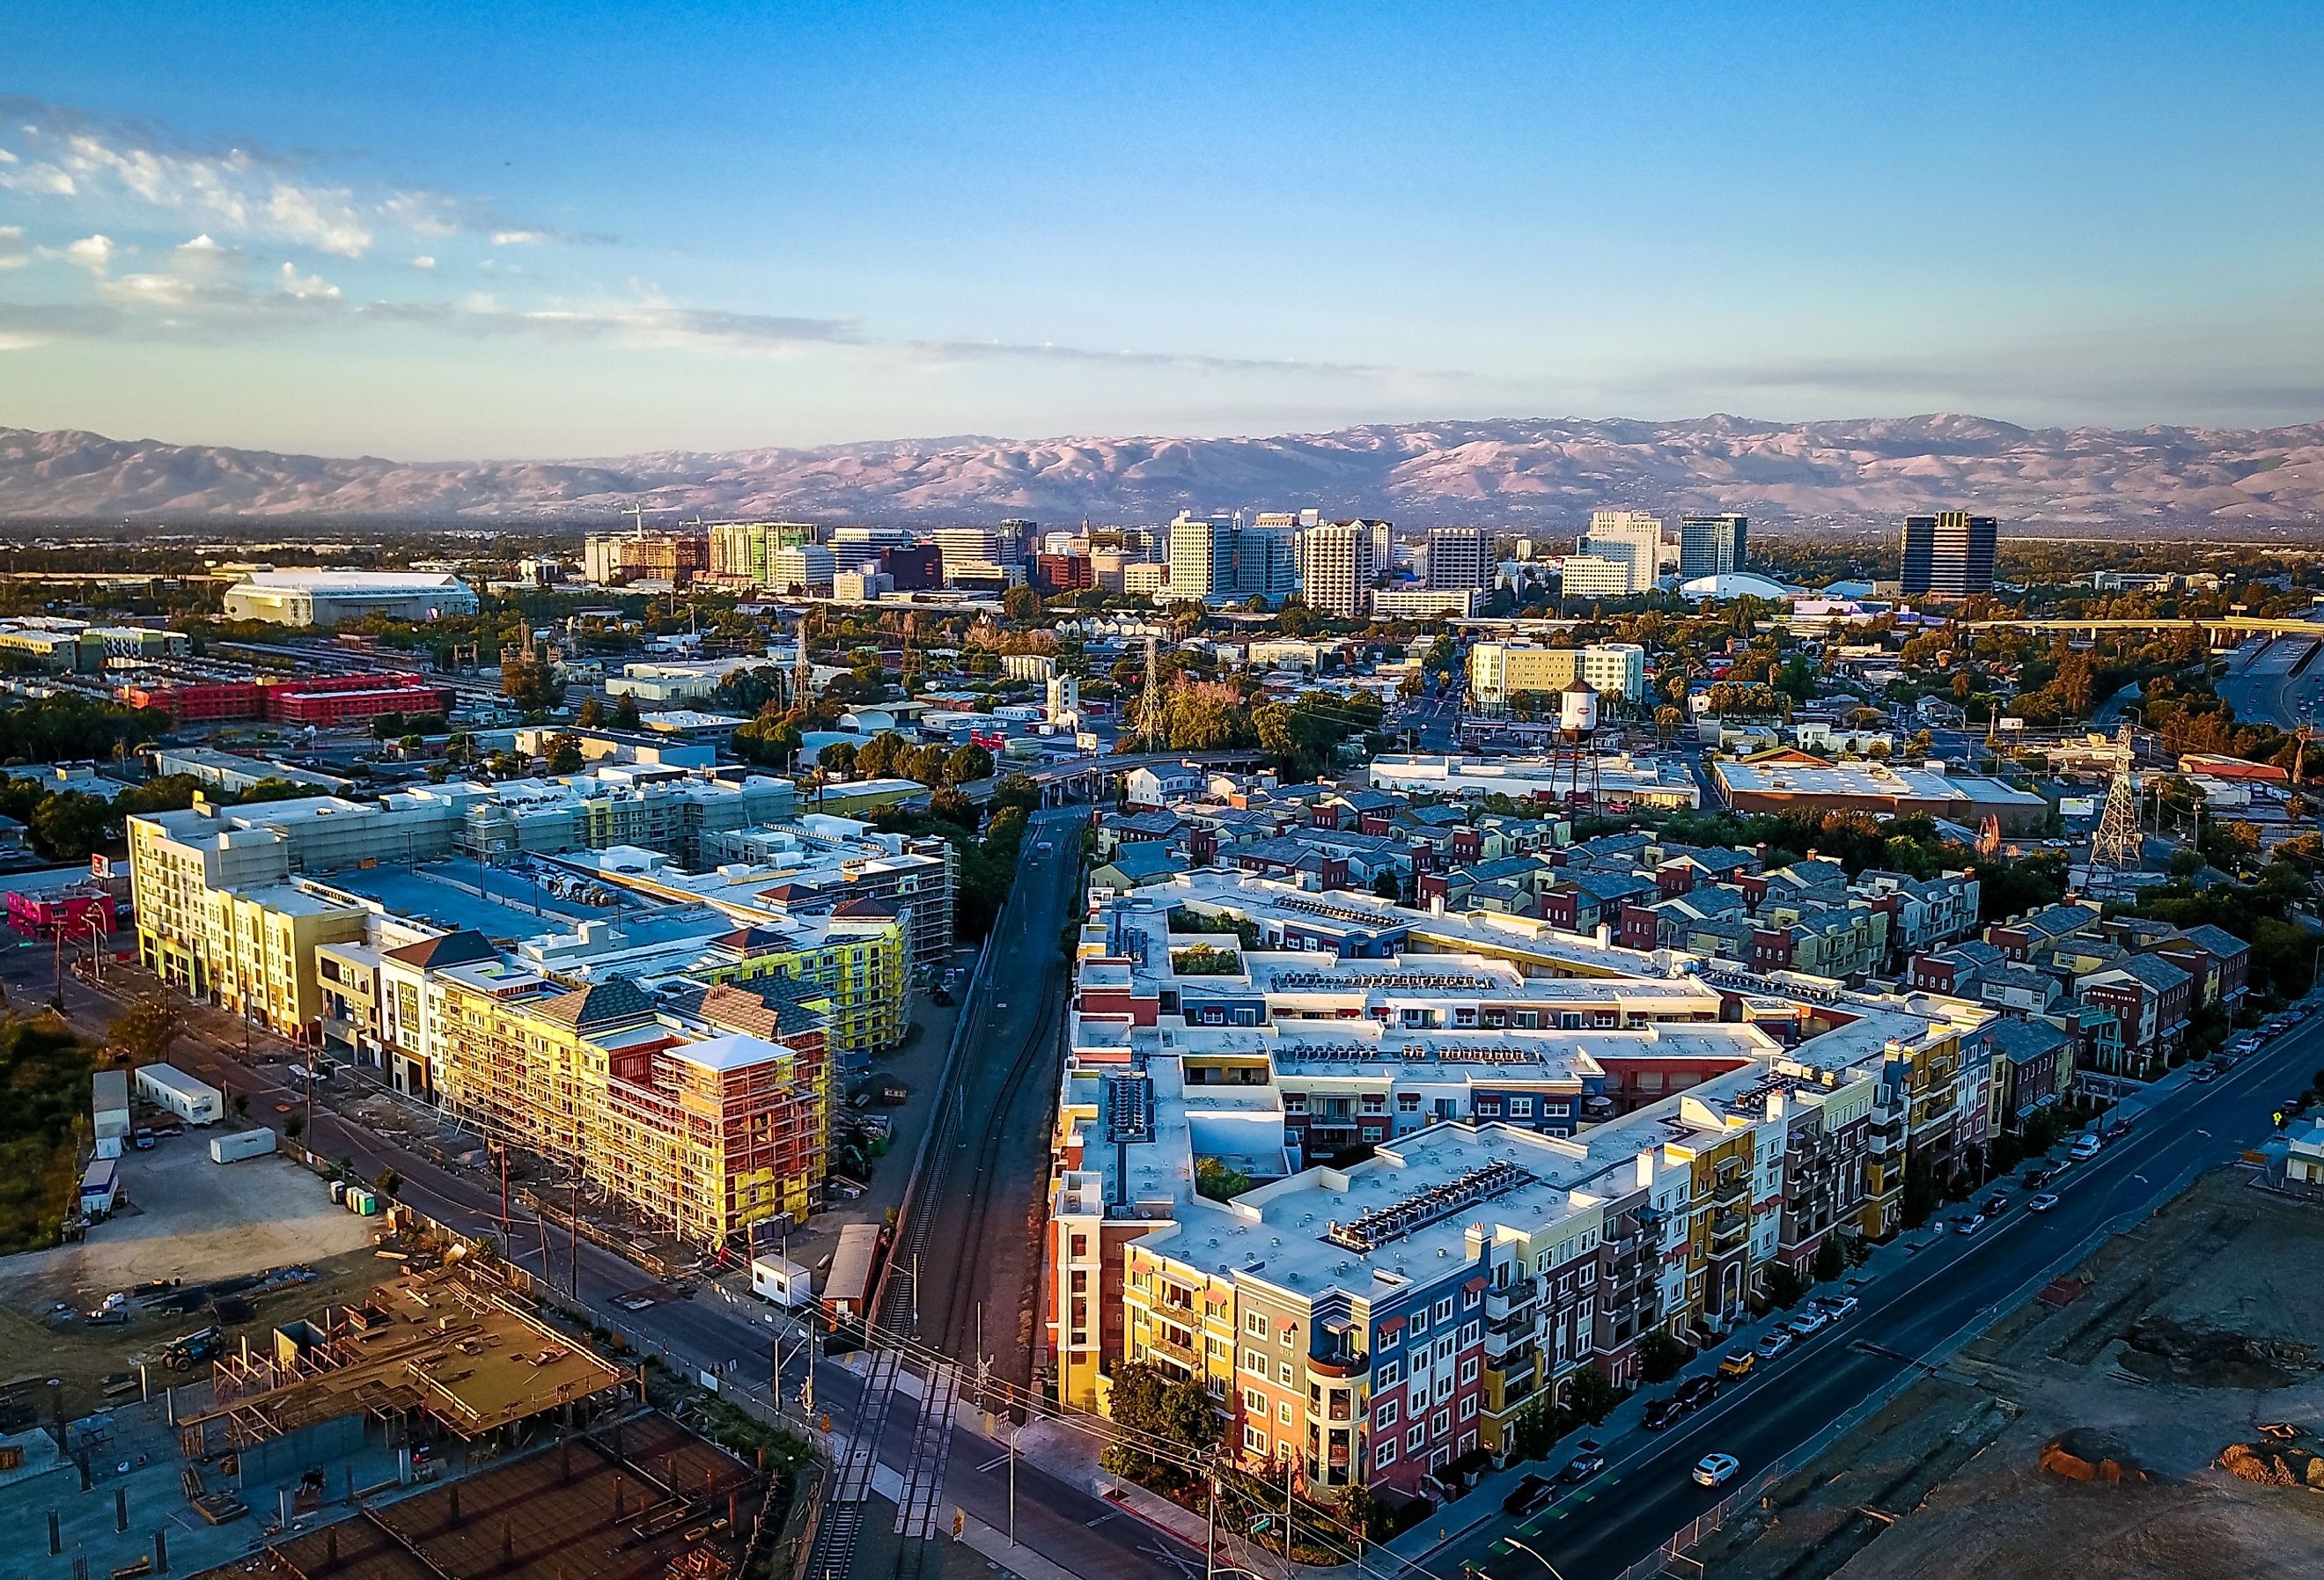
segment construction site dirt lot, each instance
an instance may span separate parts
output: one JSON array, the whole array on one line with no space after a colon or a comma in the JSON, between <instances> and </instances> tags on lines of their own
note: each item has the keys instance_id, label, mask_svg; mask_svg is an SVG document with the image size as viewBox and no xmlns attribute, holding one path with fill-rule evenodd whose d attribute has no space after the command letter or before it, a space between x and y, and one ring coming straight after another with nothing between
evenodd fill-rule
<instances>
[{"instance_id":1,"label":"construction site dirt lot","mask_svg":"<svg viewBox=\"0 0 2324 1580\"><path fill-rule=\"evenodd\" d=\"M197 1132L123 1158L122 1178L134 1206L93 1227L83 1243L0 1259L0 1384L61 1380L69 1412L98 1408L105 1388L176 1336L216 1324L229 1335L263 1335L272 1320L366 1289L398 1269L374 1254L382 1218L358 1216L332 1203L327 1182L286 1159L270 1156L222 1166L209 1161L205 1139ZM121 1294L116 1320L92 1321L88 1315Z\"/></svg>"},{"instance_id":2,"label":"construction site dirt lot","mask_svg":"<svg viewBox=\"0 0 2324 1580\"><path fill-rule=\"evenodd\" d=\"M2072 1575L2086 1580L2257 1580L2324 1575L2324 1490L2239 1479L2218 1463L2230 1445L2254 1446L2298 1467L2307 1450L2324 1451L2324 1209L2254 1189L2239 1169L2207 1175L2140 1228L2106 1243L2074 1271L2089 1286L2062 1306L2035 1300L2010 1314L1938 1374L1914 1385L1692 1555L1716 1580L1909 1580L1938 1574L1993 1579Z\"/></svg>"}]
</instances>

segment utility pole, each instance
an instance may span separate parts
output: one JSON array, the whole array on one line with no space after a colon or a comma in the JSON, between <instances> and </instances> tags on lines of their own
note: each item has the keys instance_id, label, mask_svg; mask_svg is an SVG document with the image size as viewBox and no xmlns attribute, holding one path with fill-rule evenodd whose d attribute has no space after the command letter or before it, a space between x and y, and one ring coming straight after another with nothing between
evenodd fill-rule
<instances>
[{"instance_id":1,"label":"utility pole","mask_svg":"<svg viewBox=\"0 0 2324 1580\"><path fill-rule=\"evenodd\" d=\"M1014 1527L1017 1482L1016 1468L1017 1437L1020 1428L1012 1423L1007 1444L1009 1456L1008 1466L1009 1487L1008 1520L1008 1544L1012 1549L1015 1545Z\"/></svg>"}]
</instances>

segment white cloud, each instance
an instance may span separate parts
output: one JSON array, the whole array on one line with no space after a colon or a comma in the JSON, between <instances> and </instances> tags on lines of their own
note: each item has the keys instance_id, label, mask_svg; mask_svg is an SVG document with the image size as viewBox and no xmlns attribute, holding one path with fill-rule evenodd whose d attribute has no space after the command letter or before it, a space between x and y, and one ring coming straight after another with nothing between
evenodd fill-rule
<instances>
[{"instance_id":1,"label":"white cloud","mask_svg":"<svg viewBox=\"0 0 2324 1580\"><path fill-rule=\"evenodd\" d=\"M118 247L108 236L99 233L71 242L60 251L64 260L100 276L106 273Z\"/></svg>"},{"instance_id":2,"label":"white cloud","mask_svg":"<svg viewBox=\"0 0 2324 1580\"><path fill-rule=\"evenodd\" d=\"M287 262L281 265L280 276L280 290L293 298L303 300L338 300L343 295L339 288L329 284L312 273L301 276L294 264Z\"/></svg>"},{"instance_id":3,"label":"white cloud","mask_svg":"<svg viewBox=\"0 0 2324 1580\"><path fill-rule=\"evenodd\" d=\"M436 268L436 259L431 255L421 254L411 259L411 267L427 272Z\"/></svg>"},{"instance_id":4,"label":"white cloud","mask_svg":"<svg viewBox=\"0 0 2324 1580\"><path fill-rule=\"evenodd\" d=\"M209 230L305 246L335 257L363 257L383 232L438 237L465 231L503 238L513 245L610 240L514 223L480 201L432 191L350 183L309 157L291 157L249 145L203 145L150 122L96 115L20 98L0 98L0 111L23 116L24 153L0 161L0 190L66 200L110 224L132 225L123 210L152 209L189 217Z\"/></svg>"},{"instance_id":5,"label":"white cloud","mask_svg":"<svg viewBox=\"0 0 2324 1580\"><path fill-rule=\"evenodd\" d=\"M0 226L0 270L22 267L30 262L31 254L24 243L24 233L21 226Z\"/></svg>"}]
</instances>

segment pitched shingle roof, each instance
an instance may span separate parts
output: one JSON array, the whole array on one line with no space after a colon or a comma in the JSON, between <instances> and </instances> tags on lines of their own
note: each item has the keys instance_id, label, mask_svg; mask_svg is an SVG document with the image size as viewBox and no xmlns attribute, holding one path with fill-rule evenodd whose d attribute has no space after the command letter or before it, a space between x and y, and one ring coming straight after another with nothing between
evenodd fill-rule
<instances>
[{"instance_id":1,"label":"pitched shingle roof","mask_svg":"<svg viewBox=\"0 0 2324 1580\"><path fill-rule=\"evenodd\" d=\"M576 991L542 1001L538 1007L540 1014L577 1030L604 1025L652 1012L658 1002L629 978L614 977Z\"/></svg>"},{"instance_id":2,"label":"pitched shingle roof","mask_svg":"<svg viewBox=\"0 0 2324 1580\"><path fill-rule=\"evenodd\" d=\"M498 958L499 951L481 931L464 929L384 951L383 957L421 968L438 968Z\"/></svg>"}]
</instances>

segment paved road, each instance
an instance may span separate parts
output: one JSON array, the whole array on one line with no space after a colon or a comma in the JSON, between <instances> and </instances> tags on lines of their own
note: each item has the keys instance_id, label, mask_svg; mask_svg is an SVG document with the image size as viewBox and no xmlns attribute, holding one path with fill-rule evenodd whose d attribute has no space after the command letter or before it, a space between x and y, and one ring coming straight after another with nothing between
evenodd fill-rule
<instances>
[{"instance_id":1,"label":"paved road","mask_svg":"<svg viewBox=\"0 0 2324 1580\"><path fill-rule=\"evenodd\" d=\"M1465 1561L1499 1580L1538 1575L1539 1566L1521 1552L1491 1550L1509 1532L1543 1551L1568 1580L1603 1580L1637 1562L1723 1495L1692 1483L1690 1469L1705 1454L1722 1451L1738 1458L1742 1482L1794 1452L1860 1401L1933 1356L1941 1361L1968 1329L1980 1329L2104 1226L2122 1228L2141 1219L2193 1173L2230 1160L2271 1132L2270 1110L2324 1061L2324 1021L2310 1021L2209 1086L2188 1086L2166 1095L2133 1134L2069 1172L2055 1187L2063 1202L2046 1215L2014 1209L1977 1237L1948 1233L1887 1278L1861 1290L1858 1311L1722 1393L1713 1405L1665 1433L1618 1443L1608 1473L1520 1526L1499 1516L1423 1561L1434 1575L1458 1575Z\"/></svg>"}]
</instances>

